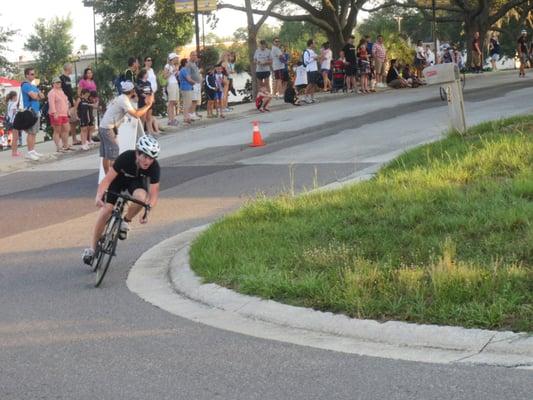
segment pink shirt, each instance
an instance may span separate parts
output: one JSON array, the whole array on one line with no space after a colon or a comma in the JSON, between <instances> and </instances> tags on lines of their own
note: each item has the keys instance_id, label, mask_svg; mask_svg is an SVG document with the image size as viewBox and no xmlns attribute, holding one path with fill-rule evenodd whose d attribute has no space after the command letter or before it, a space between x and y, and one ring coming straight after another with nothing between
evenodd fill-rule
<instances>
[{"instance_id":1,"label":"pink shirt","mask_svg":"<svg viewBox=\"0 0 533 400\"><path fill-rule=\"evenodd\" d=\"M377 42L373 44L372 50L372 54L374 58L378 60L383 62L385 60L386 56L386 51L383 45Z\"/></svg>"},{"instance_id":2,"label":"pink shirt","mask_svg":"<svg viewBox=\"0 0 533 400\"><path fill-rule=\"evenodd\" d=\"M95 91L97 90L95 81L94 80L90 80L82 79L79 83L79 87L82 89L86 89L90 91Z\"/></svg>"},{"instance_id":3,"label":"pink shirt","mask_svg":"<svg viewBox=\"0 0 533 400\"><path fill-rule=\"evenodd\" d=\"M68 112L69 104L68 99L61 88L57 89L53 89L49 91L48 95L49 111L49 115L54 115L57 113L58 116L68 116Z\"/></svg>"}]
</instances>

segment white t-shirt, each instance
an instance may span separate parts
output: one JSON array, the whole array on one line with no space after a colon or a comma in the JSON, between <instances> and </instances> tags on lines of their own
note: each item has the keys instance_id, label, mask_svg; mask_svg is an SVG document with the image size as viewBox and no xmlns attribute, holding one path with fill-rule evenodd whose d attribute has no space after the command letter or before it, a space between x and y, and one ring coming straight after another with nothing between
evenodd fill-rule
<instances>
[{"instance_id":1,"label":"white t-shirt","mask_svg":"<svg viewBox=\"0 0 533 400\"><path fill-rule=\"evenodd\" d=\"M107 129L118 128L123 121L124 118L128 111L136 111L132 105L129 97L123 94L112 100L107 109L100 123L100 126Z\"/></svg>"},{"instance_id":2,"label":"white t-shirt","mask_svg":"<svg viewBox=\"0 0 533 400\"><path fill-rule=\"evenodd\" d=\"M426 59L428 63L428 64L433 65L435 62L435 56L433 52L430 49L426 49Z\"/></svg>"},{"instance_id":3,"label":"white t-shirt","mask_svg":"<svg viewBox=\"0 0 533 400\"><path fill-rule=\"evenodd\" d=\"M14 120L16 114L18 110L17 109L17 102L10 100L8 103L6 112L7 116L7 117L11 123L12 124Z\"/></svg>"},{"instance_id":4,"label":"white t-shirt","mask_svg":"<svg viewBox=\"0 0 533 400\"><path fill-rule=\"evenodd\" d=\"M318 58L316 54L312 49L309 48L304 51L304 62L306 65L306 70L307 72L311 72L318 71L318 67L317 60Z\"/></svg>"},{"instance_id":5,"label":"white t-shirt","mask_svg":"<svg viewBox=\"0 0 533 400\"><path fill-rule=\"evenodd\" d=\"M417 46L416 49L416 57L419 59L424 60L425 58L425 54L423 46Z\"/></svg>"},{"instance_id":6,"label":"white t-shirt","mask_svg":"<svg viewBox=\"0 0 533 400\"><path fill-rule=\"evenodd\" d=\"M294 68L294 69L296 76L295 81L295 85L306 85L308 84L306 67L302 65Z\"/></svg>"},{"instance_id":7,"label":"white t-shirt","mask_svg":"<svg viewBox=\"0 0 533 400\"><path fill-rule=\"evenodd\" d=\"M272 64L272 68L274 71L282 69L284 69L284 65L285 64L280 61L280 56L282 56L282 52L280 48L276 46L272 46L271 52Z\"/></svg>"},{"instance_id":8,"label":"white t-shirt","mask_svg":"<svg viewBox=\"0 0 533 400\"><path fill-rule=\"evenodd\" d=\"M164 68L164 70L168 73L170 73L169 77L167 79L168 84L178 84L176 76L177 70L177 68L172 64L166 64Z\"/></svg>"},{"instance_id":9,"label":"white t-shirt","mask_svg":"<svg viewBox=\"0 0 533 400\"><path fill-rule=\"evenodd\" d=\"M325 49L322 54L323 58L323 60L321 64L321 69L327 69L327 70L331 69L332 53L331 49Z\"/></svg>"},{"instance_id":10,"label":"white t-shirt","mask_svg":"<svg viewBox=\"0 0 533 400\"><path fill-rule=\"evenodd\" d=\"M155 74L153 68L151 68L147 70L147 75L149 83L150 81L151 87L154 93L156 92L158 88L157 79Z\"/></svg>"},{"instance_id":11,"label":"white t-shirt","mask_svg":"<svg viewBox=\"0 0 533 400\"><path fill-rule=\"evenodd\" d=\"M270 72L271 64L268 62L272 60L271 53L271 51L267 48L263 49L259 48L255 50L254 56L254 60L256 63L256 72Z\"/></svg>"}]
</instances>

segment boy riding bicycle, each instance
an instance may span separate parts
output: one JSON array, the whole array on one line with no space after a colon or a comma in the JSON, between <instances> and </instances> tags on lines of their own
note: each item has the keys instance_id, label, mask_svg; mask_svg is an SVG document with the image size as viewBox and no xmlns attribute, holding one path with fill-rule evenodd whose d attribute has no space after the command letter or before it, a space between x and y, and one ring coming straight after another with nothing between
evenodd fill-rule
<instances>
[{"instance_id":1,"label":"boy riding bicycle","mask_svg":"<svg viewBox=\"0 0 533 400\"><path fill-rule=\"evenodd\" d=\"M100 208L93 233L91 247L85 249L82 255L83 262L88 265L92 264L97 243L103 232L107 221L112 213L113 207L117 200L117 196L112 193L105 195L107 190L116 193L127 191L134 198L145 203L151 208L156 205L159 193L160 167L156 159L161 149L157 140L150 136L143 136L137 141L136 149L123 152L116 160L98 187L95 202L96 206ZM123 240L127 237L128 223L142 210L141 205L130 203L122 224L120 228L119 238ZM143 216L140 220L141 224L147 223L147 219ZM148 181L150 184L148 190Z\"/></svg>"}]
</instances>

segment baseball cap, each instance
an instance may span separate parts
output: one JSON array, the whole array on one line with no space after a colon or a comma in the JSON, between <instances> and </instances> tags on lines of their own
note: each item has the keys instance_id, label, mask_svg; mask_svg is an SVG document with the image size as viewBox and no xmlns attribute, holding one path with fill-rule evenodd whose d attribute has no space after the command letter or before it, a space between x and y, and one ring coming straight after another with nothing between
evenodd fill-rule
<instances>
[{"instance_id":1,"label":"baseball cap","mask_svg":"<svg viewBox=\"0 0 533 400\"><path fill-rule=\"evenodd\" d=\"M521 32L521 34L527 34L527 32L524 28Z\"/></svg>"},{"instance_id":2,"label":"baseball cap","mask_svg":"<svg viewBox=\"0 0 533 400\"><path fill-rule=\"evenodd\" d=\"M175 58L178 58L178 55L175 53L170 53L168 56L168 60L171 60Z\"/></svg>"},{"instance_id":3,"label":"baseball cap","mask_svg":"<svg viewBox=\"0 0 533 400\"><path fill-rule=\"evenodd\" d=\"M52 81L52 83L57 83L61 82L61 79L58 77L54 77Z\"/></svg>"},{"instance_id":4,"label":"baseball cap","mask_svg":"<svg viewBox=\"0 0 533 400\"><path fill-rule=\"evenodd\" d=\"M128 92L134 89L134 86L132 82L130 81L125 81L121 83L121 88L123 92Z\"/></svg>"}]
</instances>

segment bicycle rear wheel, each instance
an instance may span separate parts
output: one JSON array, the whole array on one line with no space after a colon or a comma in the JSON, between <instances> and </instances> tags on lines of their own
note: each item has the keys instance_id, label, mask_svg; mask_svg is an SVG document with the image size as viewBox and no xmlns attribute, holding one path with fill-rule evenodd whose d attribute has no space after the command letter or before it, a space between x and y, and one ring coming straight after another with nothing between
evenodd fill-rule
<instances>
[{"instance_id":1,"label":"bicycle rear wheel","mask_svg":"<svg viewBox=\"0 0 533 400\"><path fill-rule=\"evenodd\" d=\"M120 225L120 219L118 219L113 216L110 220L103 235L98 244L99 249L95 267L96 277L95 287L98 287L101 283L109 267L111 260L114 255L118 240L118 233Z\"/></svg>"}]
</instances>

